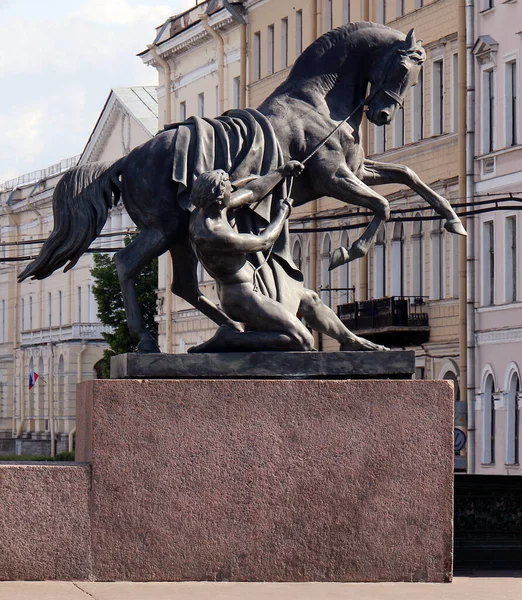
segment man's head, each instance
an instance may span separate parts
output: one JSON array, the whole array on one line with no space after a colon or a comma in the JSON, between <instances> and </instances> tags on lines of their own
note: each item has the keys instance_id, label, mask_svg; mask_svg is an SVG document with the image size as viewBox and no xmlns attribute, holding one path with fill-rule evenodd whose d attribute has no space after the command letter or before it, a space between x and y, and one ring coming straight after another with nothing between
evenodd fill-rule
<instances>
[{"instance_id":1,"label":"man's head","mask_svg":"<svg viewBox=\"0 0 522 600\"><path fill-rule=\"evenodd\" d=\"M230 197L231 190L231 186L228 173L220 169L216 170L208 171L200 175L195 182L191 194L191 201L196 209L200 208L205 209L214 203L216 203L221 206L226 206Z\"/></svg>"}]
</instances>

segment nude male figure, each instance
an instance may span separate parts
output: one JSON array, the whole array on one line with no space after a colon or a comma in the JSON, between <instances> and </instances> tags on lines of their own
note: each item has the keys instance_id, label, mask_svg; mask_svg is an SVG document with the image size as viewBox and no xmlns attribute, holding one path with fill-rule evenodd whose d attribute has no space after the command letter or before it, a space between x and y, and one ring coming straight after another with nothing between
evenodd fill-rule
<instances>
[{"instance_id":1,"label":"nude male figure","mask_svg":"<svg viewBox=\"0 0 522 600\"><path fill-rule=\"evenodd\" d=\"M254 284L254 269L247 259L247 253L269 250L280 235L291 209L291 199L282 200L272 221L260 235L238 233L230 224L231 212L240 207L261 200L285 177L299 175L305 167L296 161L290 161L286 165L250 182L234 192L227 173L221 170L204 173L195 182L191 198L196 210L192 214L190 224L190 238L198 258L205 269L216 281L218 296L223 310L232 319L245 325L245 333L236 332L225 326L220 327L215 337L190 351L207 352L212 351L295 350L307 351L313 349L313 337L302 322L280 303L256 291Z\"/></svg>"},{"instance_id":2,"label":"nude male figure","mask_svg":"<svg viewBox=\"0 0 522 600\"><path fill-rule=\"evenodd\" d=\"M229 218L234 210L242 206L260 201L278 184L286 177L299 175L305 167L297 161L290 161L282 167L253 180L238 190L234 190L227 174L221 170L204 173L195 182L191 198L196 210L192 213L190 225L190 238L198 258L205 269L216 280L218 295L223 309L230 318L244 324L246 332L240 334L222 325L212 339L191 350L197 352L272 350L313 350L313 336L297 317L280 303L254 290L254 269L247 259L247 253L269 250L280 234L291 209L291 199L281 200L275 218L260 235L238 233L230 224ZM385 350L386 348L359 337L348 330L333 311L323 303L316 292L302 288L300 295L299 310L308 324L316 330L332 337L340 342L342 350Z\"/></svg>"}]
</instances>

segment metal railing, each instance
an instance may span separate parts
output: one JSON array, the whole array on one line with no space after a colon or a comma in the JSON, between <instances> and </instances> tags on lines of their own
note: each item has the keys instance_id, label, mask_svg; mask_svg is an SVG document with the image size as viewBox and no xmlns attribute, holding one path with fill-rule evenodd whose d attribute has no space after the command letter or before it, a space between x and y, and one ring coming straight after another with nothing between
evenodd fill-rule
<instances>
[{"instance_id":1,"label":"metal railing","mask_svg":"<svg viewBox=\"0 0 522 600\"><path fill-rule=\"evenodd\" d=\"M78 155L73 157L65 159L46 168L28 173L0 184L0 192L4 192L11 191L19 186L28 185L32 183L36 183L41 180L61 173L75 166L77 163L81 155Z\"/></svg>"},{"instance_id":2,"label":"metal railing","mask_svg":"<svg viewBox=\"0 0 522 600\"><path fill-rule=\"evenodd\" d=\"M379 329L387 327L424 327L429 325L428 313L424 309L425 301L424 297L392 296L388 297L344 304L337 307L338 316L349 329L356 330L366 330Z\"/></svg>"}]
</instances>

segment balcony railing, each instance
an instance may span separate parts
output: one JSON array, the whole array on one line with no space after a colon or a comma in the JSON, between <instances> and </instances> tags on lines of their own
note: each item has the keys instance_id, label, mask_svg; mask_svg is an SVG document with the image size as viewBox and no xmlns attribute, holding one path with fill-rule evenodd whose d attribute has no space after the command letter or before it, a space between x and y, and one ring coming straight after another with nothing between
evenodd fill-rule
<instances>
[{"instance_id":1,"label":"balcony railing","mask_svg":"<svg viewBox=\"0 0 522 600\"><path fill-rule=\"evenodd\" d=\"M338 316L348 329L370 339L387 345L403 347L409 345L417 345L427 342L429 338L429 318L425 308L425 300L421 297L398 297L395 296L345 304L337 306Z\"/></svg>"},{"instance_id":2,"label":"balcony railing","mask_svg":"<svg viewBox=\"0 0 522 600\"><path fill-rule=\"evenodd\" d=\"M103 341L102 332L110 333L113 328L99 323L78 323L73 325L63 326L56 326L35 330L27 330L21 332L21 345L25 346L49 343L56 343L74 340L92 340Z\"/></svg>"}]
</instances>

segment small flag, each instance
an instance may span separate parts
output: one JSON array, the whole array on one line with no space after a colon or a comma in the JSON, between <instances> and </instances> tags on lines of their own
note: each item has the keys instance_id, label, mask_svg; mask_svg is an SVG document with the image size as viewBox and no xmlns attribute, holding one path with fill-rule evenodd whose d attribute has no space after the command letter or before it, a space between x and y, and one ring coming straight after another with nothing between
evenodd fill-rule
<instances>
[{"instance_id":1,"label":"small flag","mask_svg":"<svg viewBox=\"0 0 522 600\"><path fill-rule=\"evenodd\" d=\"M29 383L28 387L30 391L35 385L39 377L39 376L31 367L29 374Z\"/></svg>"}]
</instances>

